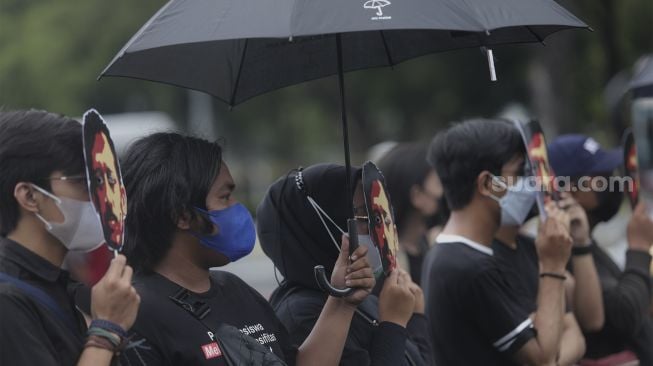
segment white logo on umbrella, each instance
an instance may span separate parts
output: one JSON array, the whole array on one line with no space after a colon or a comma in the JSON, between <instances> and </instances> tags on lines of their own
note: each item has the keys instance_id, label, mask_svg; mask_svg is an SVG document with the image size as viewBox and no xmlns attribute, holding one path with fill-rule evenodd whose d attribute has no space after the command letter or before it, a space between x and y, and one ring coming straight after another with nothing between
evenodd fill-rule
<instances>
[{"instance_id":1,"label":"white logo on umbrella","mask_svg":"<svg viewBox=\"0 0 653 366\"><path fill-rule=\"evenodd\" d=\"M377 10L376 15L382 18L383 14L382 8L386 6L391 5L391 2L387 0L368 0L368 1L364 3L363 7L366 9L375 9Z\"/></svg>"}]
</instances>

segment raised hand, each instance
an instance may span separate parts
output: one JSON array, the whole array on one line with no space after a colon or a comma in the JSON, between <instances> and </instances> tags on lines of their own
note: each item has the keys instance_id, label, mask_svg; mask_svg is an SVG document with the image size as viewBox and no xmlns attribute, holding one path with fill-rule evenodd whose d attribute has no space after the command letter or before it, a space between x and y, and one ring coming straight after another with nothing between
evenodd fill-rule
<instances>
[{"instance_id":1,"label":"raised hand","mask_svg":"<svg viewBox=\"0 0 653 366\"><path fill-rule=\"evenodd\" d=\"M629 221L627 228L627 236L629 249L649 252L650 249L653 243L653 221L648 214L646 204L641 200L636 207Z\"/></svg>"},{"instance_id":2,"label":"raised hand","mask_svg":"<svg viewBox=\"0 0 653 366\"><path fill-rule=\"evenodd\" d=\"M331 284L338 288L350 287L359 289L343 299L350 304L356 306L362 302L371 292L376 282L371 268L366 258L367 250L366 246L360 246L352 253L350 262L349 249L349 241L347 236L343 234L342 239L341 252L335 264L331 279Z\"/></svg>"},{"instance_id":3,"label":"raised hand","mask_svg":"<svg viewBox=\"0 0 653 366\"><path fill-rule=\"evenodd\" d=\"M543 272L550 272L561 273L565 271L565 266L570 257L572 244L572 239L569 232L570 226L570 222L569 215L557 207L555 202L550 202L546 204L547 218L545 222L540 225L536 242L536 246Z\"/></svg>"},{"instance_id":4,"label":"raised hand","mask_svg":"<svg viewBox=\"0 0 653 366\"><path fill-rule=\"evenodd\" d=\"M92 288L91 299L91 314L93 319L100 319L109 321L121 326L124 330L128 330L133 324L136 318L140 301L140 297L131 283L133 271L131 267L126 264L126 259L124 255L119 255L113 259L104 277Z\"/></svg>"},{"instance_id":5,"label":"raised hand","mask_svg":"<svg viewBox=\"0 0 653 366\"><path fill-rule=\"evenodd\" d=\"M379 310L380 320L394 323L399 325L405 327L412 316L415 308L415 296L411 290L410 284L412 283L409 276L402 275L401 269L397 268L387 277L380 295L379 304Z\"/></svg>"},{"instance_id":6,"label":"raised hand","mask_svg":"<svg viewBox=\"0 0 653 366\"><path fill-rule=\"evenodd\" d=\"M574 199L570 193L566 192L561 192L561 200L558 201L558 207L564 210L569 215L570 225L570 234L573 240L574 246L587 246L591 244L590 227L588 218L585 211L579 203Z\"/></svg>"},{"instance_id":7,"label":"raised hand","mask_svg":"<svg viewBox=\"0 0 653 366\"><path fill-rule=\"evenodd\" d=\"M413 313L424 314L425 308L425 304L424 295L422 290L420 286L415 283L407 272L403 269L399 269L400 271L400 276L402 276L408 285L409 288L414 297L414 304Z\"/></svg>"}]
</instances>

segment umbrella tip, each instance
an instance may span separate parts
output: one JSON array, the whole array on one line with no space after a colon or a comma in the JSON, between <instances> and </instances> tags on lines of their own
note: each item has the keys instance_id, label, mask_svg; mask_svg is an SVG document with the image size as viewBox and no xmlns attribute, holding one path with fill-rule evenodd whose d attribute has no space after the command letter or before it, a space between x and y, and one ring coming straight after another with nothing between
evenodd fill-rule
<instances>
[{"instance_id":1,"label":"umbrella tip","mask_svg":"<svg viewBox=\"0 0 653 366\"><path fill-rule=\"evenodd\" d=\"M490 73L490 77L491 81L497 81L496 71L494 61L493 53L492 49L488 48L486 52L487 56L488 64Z\"/></svg>"}]
</instances>

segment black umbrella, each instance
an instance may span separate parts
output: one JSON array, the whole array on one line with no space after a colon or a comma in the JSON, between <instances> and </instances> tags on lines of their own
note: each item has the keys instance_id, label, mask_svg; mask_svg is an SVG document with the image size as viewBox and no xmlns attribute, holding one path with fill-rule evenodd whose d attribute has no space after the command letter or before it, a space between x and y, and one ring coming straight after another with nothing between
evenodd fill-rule
<instances>
[{"instance_id":1,"label":"black umbrella","mask_svg":"<svg viewBox=\"0 0 653 366\"><path fill-rule=\"evenodd\" d=\"M121 76L161 82L206 92L233 106L255 96L283 87L331 75L338 74L346 168L351 168L344 90L344 72L373 67L390 66L421 55L460 48L483 47L487 52L491 75L494 80L494 68L491 47L500 44L542 42L550 34L569 28L588 28L585 24L552 0L334 0L326 1L304 0L171 0L140 29L115 57L100 76ZM346 188L351 198L351 183L347 174ZM356 228L351 222L350 233Z\"/></svg>"}]
</instances>

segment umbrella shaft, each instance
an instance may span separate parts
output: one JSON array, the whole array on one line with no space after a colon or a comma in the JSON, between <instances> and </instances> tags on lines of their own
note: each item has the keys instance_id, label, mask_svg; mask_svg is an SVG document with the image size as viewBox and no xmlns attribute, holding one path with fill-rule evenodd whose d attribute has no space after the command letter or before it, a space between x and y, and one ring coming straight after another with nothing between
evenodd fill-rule
<instances>
[{"instance_id":1,"label":"umbrella shaft","mask_svg":"<svg viewBox=\"0 0 653 366\"><path fill-rule=\"evenodd\" d=\"M354 218L353 205L353 194L351 178L351 166L350 151L348 127L347 118L344 85L343 57L342 50L341 33L336 34L337 59L338 79L339 87L341 110L341 118L343 134L343 139L345 156L346 178L346 191L347 207L349 208L350 218Z\"/></svg>"}]
</instances>

